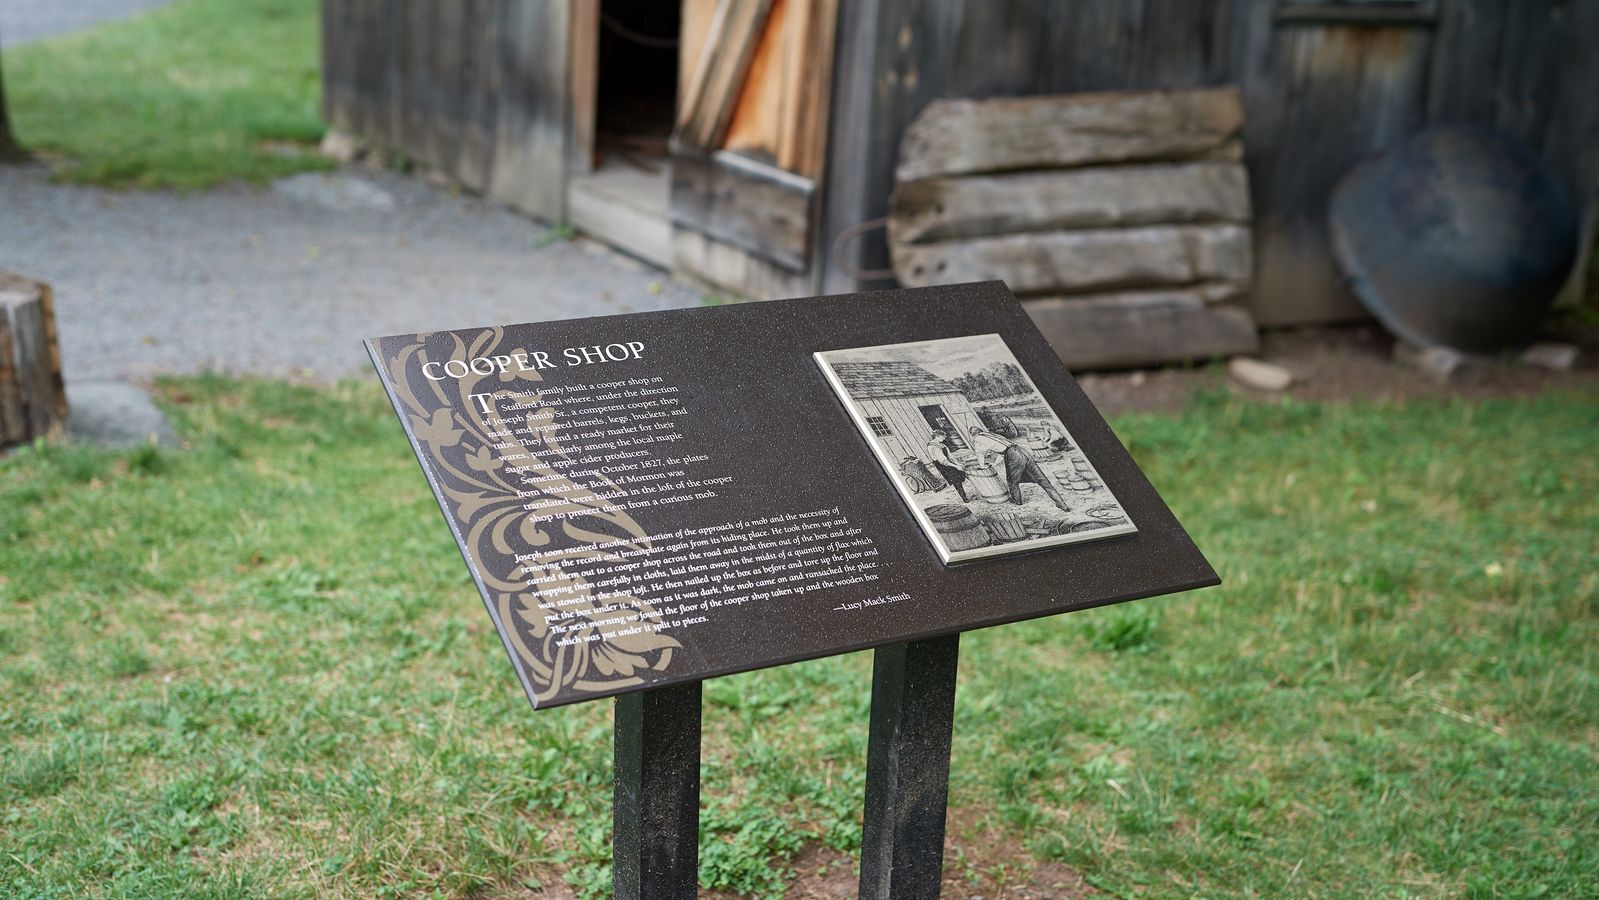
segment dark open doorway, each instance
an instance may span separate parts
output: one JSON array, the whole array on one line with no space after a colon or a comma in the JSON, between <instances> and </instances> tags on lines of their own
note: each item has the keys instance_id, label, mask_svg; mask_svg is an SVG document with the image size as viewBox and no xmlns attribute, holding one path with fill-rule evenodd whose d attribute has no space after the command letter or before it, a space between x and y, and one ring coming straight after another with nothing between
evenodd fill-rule
<instances>
[{"instance_id":1,"label":"dark open doorway","mask_svg":"<svg viewBox=\"0 0 1599 900\"><path fill-rule=\"evenodd\" d=\"M670 169L668 146L676 115L679 68L680 4L658 0L601 0L590 9L594 54L588 58L593 72L574 72L575 77L591 77L594 88L588 100L593 109L574 110L576 116L592 116L593 138L587 147L578 147L577 168L589 170L570 179L568 209L573 226L657 264L670 265L671 231L668 216Z\"/></svg>"}]
</instances>

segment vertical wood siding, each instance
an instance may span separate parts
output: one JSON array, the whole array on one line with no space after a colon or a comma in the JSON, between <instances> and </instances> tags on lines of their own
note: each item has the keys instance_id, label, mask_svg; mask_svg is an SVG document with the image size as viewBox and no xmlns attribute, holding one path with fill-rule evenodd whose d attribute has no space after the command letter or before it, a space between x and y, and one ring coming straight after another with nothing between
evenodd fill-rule
<instances>
[{"instance_id":1,"label":"vertical wood siding","mask_svg":"<svg viewBox=\"0 0 1599 900\"><path fill-rule=\"evenodd\" d=\"M1105 90L1173 88L1238 83L1245 96L1245 141L1257 227L1258 287L1252 302L1258 319L1269 324L1333 321L1362 314L1332 272L1323 220L1329 188L1353 165L1431 123L1470 123L1502 129L1540 150L1584 202L1592 203L1599 165L1599 2L1577 0L1424 0L1403 15L1372 25L1349 21L1353 6L1323 19L1299 0L843 0L829 167L825 186L821 247L849 226L886 215L900 138L915 115L932 99ZM853 289L858 284L843 269L886 270L886 245L878 233L854 242L842 267L829 259L823 272L826 291Z\"/></svg>"},{"instance_id":2,"label":"vertical wood siding","mask_svg":"<svg viewBox=\"0 0 1599 900\"><path fill-rule=\"evenodd\" d=\"M534 214L557 220L563 217L568 125L569 33L572 0L465 0L451 3L423 3L404 0L323 0L323 111L329 122L442 170L466 186Z\"/></svg>"}]
</instances>

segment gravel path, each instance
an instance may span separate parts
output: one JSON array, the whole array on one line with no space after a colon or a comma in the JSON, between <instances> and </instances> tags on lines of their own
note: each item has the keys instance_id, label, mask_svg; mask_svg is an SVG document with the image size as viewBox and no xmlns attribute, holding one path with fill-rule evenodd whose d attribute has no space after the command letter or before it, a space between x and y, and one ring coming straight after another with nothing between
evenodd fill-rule
<instances>
[{"instance_id":1,"label":"gravel path","mask_svg":"<svg viewBox=\"0 0 1599 900\"><path fill-rule=\"evenodd\" d=\"M376 335L661 309L698 303L701 294L647 266L586 240L549 242L542 225L476 198L452 195L420 180L356 167L339 173L299 175L262 190L235 184L204 193L124 192L52 184L41 167L0 167L0 267L47 281L54 287L65 374L71 380L145 379L157 373L191 373L208 370L323 380L371 372L360 339Z\"/></svg>"},{"instance_id":2,"label":"gravel path","mask_svg":"<svg viewBox=\"0 0 1599 900\"><path fill-rule=\"evenodd\" d=\"M171 0L0 0L0 49L85 28L102 21L126 17L167 4Z\"/></svg>"}]
</instances>

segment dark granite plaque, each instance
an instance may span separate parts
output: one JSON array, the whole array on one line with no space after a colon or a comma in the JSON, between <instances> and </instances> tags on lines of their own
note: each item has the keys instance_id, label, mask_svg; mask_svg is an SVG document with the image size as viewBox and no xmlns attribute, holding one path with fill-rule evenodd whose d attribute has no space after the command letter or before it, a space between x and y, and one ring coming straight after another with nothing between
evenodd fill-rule
<instances>
[{"instance_id":1,"label":"dark granite plaque","mask_svg":"<svg viewBox=\"0 0 1599 900\"><path fill-rule=\"evenodd\" d=\"M559 704L1217 584L1217 576L1004 286L984 283L373 338L367 346L533 705ZM996 359L958 370L888 347L893 371L854 370L848 381L875 399L897 390L896 419L854 406L838 391L837 362L881 361L837 351L980 337ZM925 449L935 429L955 438L954 461L987 473L983 486L943 477Z\"/></svg>"}]
</instances>

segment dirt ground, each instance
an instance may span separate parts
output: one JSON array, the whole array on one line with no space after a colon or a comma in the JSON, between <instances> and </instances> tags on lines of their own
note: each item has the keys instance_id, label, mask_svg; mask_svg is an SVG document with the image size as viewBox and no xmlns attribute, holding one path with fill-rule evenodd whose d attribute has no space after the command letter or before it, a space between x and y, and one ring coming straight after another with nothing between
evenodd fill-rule
<instances>
[{"instance_id":1,"label":"dirt ground","mask_svg":"<svg viewBox=\"0 0 1599 900\"><path fill-rule=\"evenodd\" d=\"M1348 326L1269 332L1264 335L1258 358L1286 367L1293 374L1293 385L1284 393L1295 400L1337 402L1361 399L1394 401L1414 398L1459 396L1463 397L1526 396L1545 391L1599 386L1599 335L1593 330L1567 329L1557 339L1581 343L1583 350L1571 371L1554 371L1522 363L1515 354L1471 362L1445 381L1413 367L1395 362L1392 337L1374 323ZM1273 394L1244 387L1229 379L1224 365L1110 373L1083 373L1077 379L1091 399L1107 416L1125 412L1178 410L1196 391L1212 389L1269 399Z\"/></svg>"},{"instance_id":2,"label":"dirt ground","mask_svg":"<svg viewBox=\"0 0 1599 900\"><path fill-rule=\"evenodd\" d=\"M947 825L941 897L945 900L1070 900L1107 896L1071 867L1054 861L1035 861L1007 834L984 826L972 809L953 809ZM805 848L790 864L797 875L787 888L787 900L841 900L858 896L859 870L857 857L813 844ZM701 892L705 900L741 900L734 895L718 892Z\"/></svg>"}]
</instances>

